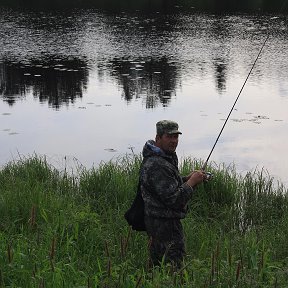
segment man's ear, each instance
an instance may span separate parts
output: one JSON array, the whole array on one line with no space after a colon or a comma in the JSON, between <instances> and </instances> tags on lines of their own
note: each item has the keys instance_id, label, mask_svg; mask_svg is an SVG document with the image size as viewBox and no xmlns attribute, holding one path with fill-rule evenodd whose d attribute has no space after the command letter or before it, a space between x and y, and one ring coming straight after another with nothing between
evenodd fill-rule
<instances>
[{"instance_id":1,"label":"man's ear","mask_svg":"<svg viewBox=\"0 0 288 288\"><path fill-rule=\"evenodd\" d=\"M155 142L157 142L162 138L158 135L156 135L155 140Z\"/></svg>"}]
</instances>

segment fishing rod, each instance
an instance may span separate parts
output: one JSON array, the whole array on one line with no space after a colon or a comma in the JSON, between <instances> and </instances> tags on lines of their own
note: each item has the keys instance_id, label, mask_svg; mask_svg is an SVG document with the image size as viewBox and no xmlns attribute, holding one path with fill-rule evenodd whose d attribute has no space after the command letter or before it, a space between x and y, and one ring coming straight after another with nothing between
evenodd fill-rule
<instances>
[{"instance_id":1,"label":"fishing rod","mask_svg":"<svg viewBox=\"0 0 288 288\"><path fill-rule=\"evenodd\" d=\"M251 68L240 90L236 99L233 104L227 117L226 118L224 123L219 133L211 150L207 158L202 167L202 170L205 171L207 167L208 163L209 160L212 154L225 127L229 119L238 100L239 99L242 92L258 60L263 49L267 42L270 35L269 30L267 34L267 35L255 59ZM211 175L211 174L207 172L208 173L207 175L208 179ZM275 19L276 19L276 17L272 17Z\"/></svg>"},{"instance_id":2,"label":"fishing rod","mask_svg":"<svg viewBox=\"0 0 288 288\"><path fill-rule=\"evenodd\" d=\"M224 123L219 133L211 150L207 158L202 167L202 170L205 171L207 167L208 163L209 160L214 150L215 146L216 146L221 135L225 127L240 96L257 62L263 49L267 42L270 35L270 33L268 29L267 35L259 51L247 76L245 80L231 109L227 117L226 118ZM283 0L282 4L279 10L279 14L281 14L283 12L287 2L287 0ZM207 177L207 178L211 177L211 173L207 172L206 171ZM271 17L270 20L274 19L278 19L280 17Z\"/></svg>"}]
</instances>

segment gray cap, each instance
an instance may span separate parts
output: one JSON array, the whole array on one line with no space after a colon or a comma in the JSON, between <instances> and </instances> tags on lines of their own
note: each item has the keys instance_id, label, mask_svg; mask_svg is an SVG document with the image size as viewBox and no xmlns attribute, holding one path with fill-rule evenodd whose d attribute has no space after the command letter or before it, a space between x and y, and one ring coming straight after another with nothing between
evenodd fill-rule
<instances>
[{"instance_id":1,"label":"gray cap","mask_svg":"<svg viewBox=\"0 0 288 288\"><path fill-rule=\"evenodd\" d=\"M169 120L162 120L156 123L156 131L157 135L162 135L166 133L167 134L182 134L178 129L178 124L176 122Z\"/></svg>"}]
</instances>

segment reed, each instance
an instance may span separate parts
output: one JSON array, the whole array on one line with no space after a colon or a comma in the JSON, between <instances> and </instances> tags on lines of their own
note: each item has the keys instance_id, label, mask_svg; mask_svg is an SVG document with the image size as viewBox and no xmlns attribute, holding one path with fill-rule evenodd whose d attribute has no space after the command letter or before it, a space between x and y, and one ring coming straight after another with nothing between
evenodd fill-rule
<instances>
[{"instance_id":1,"label":"reed","mask_svg":"<svg viewBox=\"0 0 288 288\"><path fill-rule=\"evenodd\" d=\"M65 171L59 171L47 163L46 159L35 156L6 164L0 172L0 287L154 287L286 287L288 250L286 243L288 232L288 208L287 189L282 185L274 182L266 171L252 171L243 176L238 175L233 167L212 163L208 168L214 175L213 180L198 187L189 206L189 212L183 223L186 235L187 253L183 267L180 271L173 271L170 266L151 267L147 250L150 241L144 233L131 231L123 216L136 192L141 157L136 155L124 157L112 162L102 163L99 167L88 170L84 168L79 169L77 175L70 175ZM187 158L181 161L180 170L185 174L202 166L203 160Z\"/></svg>"}]
</instances>

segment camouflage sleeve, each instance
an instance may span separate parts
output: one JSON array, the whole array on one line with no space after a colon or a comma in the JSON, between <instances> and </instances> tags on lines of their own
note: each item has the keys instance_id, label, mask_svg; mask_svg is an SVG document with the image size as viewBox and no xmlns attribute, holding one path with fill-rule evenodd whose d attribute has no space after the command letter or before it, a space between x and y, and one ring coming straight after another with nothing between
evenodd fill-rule
<instances>
[{"instance_id":1,"label":"camouflage sleeve","mask_svg":"<svg viewBox=\"0 0 288 288\"><path fill-rule=\"evenodd\" d=\"M183 176L181 177L183 182L187 182L189 178L188 176Z\"/></svg>"},{"instance_id":2,"label":"camouflage sleeve","mask_svg":"<svg viewBox=\"0 0 288 288\"><path fill-rule=\"evenodd\" d=\"M182 182L180 175L176 175L176 172L167 166L159 166L154 168L153 170L147 171L148 174L146 179L149 191L153 194L155 193L156 198L160 200L164 205L174 210L180 210L184 209L191 197L193 192L193 188L187 184Z\"/></svg>"}]
</instances>

